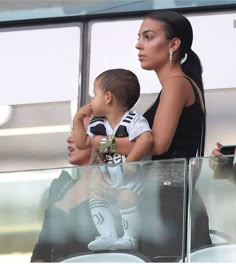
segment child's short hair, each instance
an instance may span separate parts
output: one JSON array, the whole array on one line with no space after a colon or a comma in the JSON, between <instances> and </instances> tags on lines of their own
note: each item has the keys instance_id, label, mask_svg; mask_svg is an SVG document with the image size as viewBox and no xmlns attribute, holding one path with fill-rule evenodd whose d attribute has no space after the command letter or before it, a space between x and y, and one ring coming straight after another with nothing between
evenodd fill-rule
<instances>
[{"instance_id":1,"label":"child's short hair","mask_svg":"<svg viewBox=\"0 0 236 264\"><path fill-rule=\"evenodd\" d=\"M140 94L140 85L137 77L132 71L124 69L112 69L105 71L97 76L95 80L100 82L100 86L103 91L105 92L110 91L117 99L121 105L122 106L128 110L132 108L135 105L139 98Z\"/></svg>"}]
</instances>

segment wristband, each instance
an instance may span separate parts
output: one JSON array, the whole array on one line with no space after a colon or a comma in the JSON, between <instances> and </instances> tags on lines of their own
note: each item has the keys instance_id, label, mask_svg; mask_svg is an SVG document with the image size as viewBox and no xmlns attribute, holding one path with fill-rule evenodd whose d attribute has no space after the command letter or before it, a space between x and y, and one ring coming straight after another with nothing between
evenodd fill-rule
<instances>
[{"instance_id":1,"label":"wristband","mask_svg":"<svg viewBox=\"0 0 236 264\"><path fill-rule=\"evenodd\" d=\"M116 137L112 136L108 138L109 146L109 153L113 153L112 154L116 153L115 142L115 138Z\"/></svg>"},{"instance_id":2,"label":"wristband","mask_svg":"<svg viewBox=\"0 0 236 264\"><path fill-rule=\"evenodd\" d=\"M108 152L107 137L105 136L103 136L100 142L99 149L100 153L108 153Z\"/></svg>"},{"instance_id":3,"label":"wristband","mask_svg":"<svg viewBox=\"0 0 236 264\"><path fill-rule=\"evenodd\" d=\"M116 153L115 146L115 137L113 136L103 136L100 142L99 149L100 153L112 153L110 154Z\"/></svg>"}]
</instances>

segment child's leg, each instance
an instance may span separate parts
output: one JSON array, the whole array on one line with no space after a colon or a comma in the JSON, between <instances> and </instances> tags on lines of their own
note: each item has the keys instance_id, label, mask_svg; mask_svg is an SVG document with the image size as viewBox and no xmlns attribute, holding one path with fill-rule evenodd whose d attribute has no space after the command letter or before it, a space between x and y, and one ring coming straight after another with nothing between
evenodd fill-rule
<instances>
[{"instance_id":1,"label":"child's leg","mask_svg":"<svg viewBox=\"0 0 236 264\"><path fill-rule=\"evenodd\" d=\"M100 200L90 199L89 203L92 216L96 227L99 233L103 236L108 236L110 235L114 237L115 238L117 238L117 236L114 219L113 215L108 206L107 202L104 200Z\"/></svg>"},{"instance_id":2,"label":"child's leg","mask_svg":"<svg viewBox=\"0 0 236 264\"><path fill-rule=\"evenodd\" d=\"M89 243L88 248L91 250L100 250L111 249L114 243L118 238L115 225L115 222L111 211L109 210L107 202L104 200L100 200L90 199L89 203L92 216L96 227L98 231L101 236L96 238L95 240Z\"/></svg>"},{"instance_id":3,"label":"child's leg","mask_svg":"<svg viewBox=\"0 0 236 264\"><path fill-rule=\"evenodd\" d=\"M128 189L122 189L124 190L120 190L119 197L119 206L122 219L122 224L124 231L124 235L132 236L136 238L138 237L140 230L140 224L141 226L140 218L140 214L138 206L138 196L132 191Z\"/></svg>"},{"instance_id":4,"label":"child's leg","mask_svg":"<svg viewBox=\"0 0 236 264\"><path fill-rule=\"evenodd\" d=\"M117 241L115 242L114 247L116 249L132 249L136 248L136 241L138 238L140 233L141 225L141 219L138 204L138 199L139 199L138 195L131 190L127 189L121 189L119 195L119 201L120 211L122 219L122 224L124 232L124 236Z\"/></svg>"},{"instance_id":5,"label":"child's leg","mask_svg":"<svg viewBox=\"0 0 236 264\"><path fill-rule=\"evenodd\" d=\"M124 209L120 209L120 211L122 219L122 224L124 232L124 236L131 236L135 238L138 238L140 231L141 223L140 218L140 214L139 209L137 206L133 206L135 207Z\"/></svg>"}]
</instances>

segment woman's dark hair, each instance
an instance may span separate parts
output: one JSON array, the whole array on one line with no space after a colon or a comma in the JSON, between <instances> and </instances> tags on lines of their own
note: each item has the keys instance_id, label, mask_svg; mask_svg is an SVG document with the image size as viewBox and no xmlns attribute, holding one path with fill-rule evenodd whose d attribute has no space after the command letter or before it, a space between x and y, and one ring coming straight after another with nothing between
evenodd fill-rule
<instances>
[{"instance_id":1,"label":"woman's dark hair","mask_svg":"<svg viewBox=\"0 0 236 264\"><path fill-rule=\"evenodd\" d=\"M202 78L202 67L201 62L198 56L191 48L193 40L193 32L192 27L190 21L186 17L179 13L171 11L155 11L144 17L159 21L162 23L165 30L166 39L170 40L174 38L180 38L181 42L178 52L176 55L178 61L185 57L185 54L187 54L187 58L181 66L184 73L196 82L199 87L201 91L204 104L205 106L205 100L203 83ZM205 137L205 119L204 121L202 135L202 141L200 154L202 157L204 153Z\"/></svg>"},{"instance_id":2,"label":"woman's dark hair","mask_svg":"<svg viewBox=\"0 0 236 264\"><path fill-rule=\"evenodd\" d=\"M139 81L137 77L132 71L125 69L121 69L117 68L119 69L113 69L105 71L98 76L97 76L96 80L100 81L100 86L102 90L106 92L109 91L116 97L120 104L121 105L127 110L129 110L135 105L139 98L140 94L140 86Z\"/></svg>"}]
</instances>

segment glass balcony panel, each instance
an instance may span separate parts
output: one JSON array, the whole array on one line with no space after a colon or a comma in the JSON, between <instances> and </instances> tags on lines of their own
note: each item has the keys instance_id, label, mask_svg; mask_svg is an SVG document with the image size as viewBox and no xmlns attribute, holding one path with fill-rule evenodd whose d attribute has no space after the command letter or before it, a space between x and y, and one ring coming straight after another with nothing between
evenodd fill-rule
<instances>
[{"instance_id":1,"label":"glass balcony panel","mask_svg":"<svg viewBox=\"0 0 236 264\"><path fill-rule=\"evenodd\" d=\"M235 227L236 219L236 169L235 156L228 155L215 158L202 158L197 159L195 158L190 161L189 202L190 212L188 220L187 258L189 262L236 262L236 231ZM192 243L197 236L200 240L205 236L206 232L203 226L198 233L193 233L194 228L200 221L209 221L210 237L211 241L204 246ZM206 215L205 219L199 219L198 215L199 209L199 205L195 199L196 195L200 195L206 208Z\"/></svg>"},{"instance_id":2,"label":"glass balcony panel","mask_svg":"<svg viewBox=\"0 0 236 264\"><path fill-rule=\"evenodd\" d=\"M142 261L174 261L182 256L184 245L184 232L186 200L186 159L178 159L177 160L149 161L112 165L105 165L85 166L39 170L32 170L0 173L0 252L0 261L17 261L22 260L29 261L38 239L49 245L53 242L53 248L50 247L51 253L49 261L63 261L68 262L85 254L100 254L105 251L95 251L88 249L88 244L100 235L98 225L106 222L105 231L109 229L109 223L114 220L115 228L118 238L122 237L126 231L136 233L136 249L123 250L119 249L114 250L106 249L105 257L111 256L110 262L116 262L119 256L120 261L131 262L136 258L135 262ZM104 193L97 183L102 180L112 184L111 192ZM125 214L130 215L135 212L134 221L125 218ZM106 214L99 205L105 207L112 215ZM97 208L97 212L90 211L89 204L91 208ZM40 233L43 224L45 229ZM48 218L43 222L45 214Z\"/></svg>"}]
</instances>

